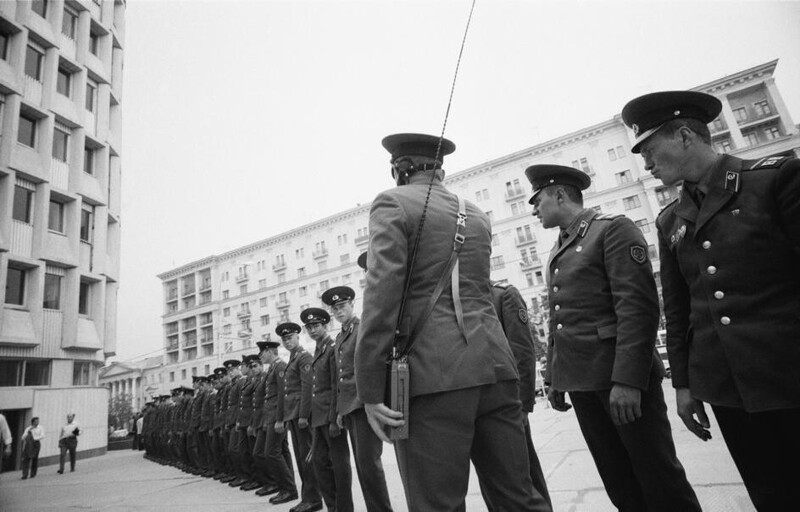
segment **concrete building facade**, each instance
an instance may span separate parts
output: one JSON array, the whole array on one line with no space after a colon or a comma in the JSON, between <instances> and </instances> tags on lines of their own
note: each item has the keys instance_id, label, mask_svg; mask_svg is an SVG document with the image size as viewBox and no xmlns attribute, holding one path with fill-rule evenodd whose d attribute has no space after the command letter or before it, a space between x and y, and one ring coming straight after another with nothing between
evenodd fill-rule
<instances>
[{"instance_id":1,"label":"concrete building facade","mask_svg":"<svg viewBox=\"0 0 800 512\"><path fill-rule=\"evenodd\" d=\"M356 311L360 313L364 274L356 264L357 256L368 248L368 204L219 255L210 256L162 273L164 365L152 370L160 375L152 380L160 393L190 381L192 375L205 375L224 360L255 350L255 340L274 338L275 325L286 320L299 322L299 312L307 306L320 306L320 294L329 287L346 284L357 290ZM660 210L677 196L677 188L664 186L643 169L642 159L630 152L632 138L618 115L606 121L447 176L444 183L452 191L477 204L490 216L493 226L492 278L514 284L529 304L531 316L541 337L546 336L547 324L546 262L557 232L543 229L527 204L531 191L523 172L531 164L550 163L573 166L589 174L594 182L584 196L586 205L604 213L626 215L640 227L648 243L657 278L659 265L654 221ZM800 152L800 135L780 95L773 76L777 64L775 60L694 88L718 96L725 106L719 119L710 125L717 150L745 158L755 158L786 151ZM314 345L306 338L308 349Z\"/></svg>"},{"instance_id":2,"label":"concrete building facade","mask_svg":"<svg viewBox=\"0 0 800 512\"><path fill-rule=\"evenodd\" d=\"M81 428L78 447L81 458L106 452L108 390L98 384L97 375L106 358L116 353L117 294L119 285L122 74L126 5L124 0L39 0L0 2L0 289L4 289L0 304L0 408L7 417L15 440L12 460L19 465L19 438L32 416L38 416L46 431L41 453L41 464L57 461L59 428L73 412Z\"/></svg>"}]
</instances>

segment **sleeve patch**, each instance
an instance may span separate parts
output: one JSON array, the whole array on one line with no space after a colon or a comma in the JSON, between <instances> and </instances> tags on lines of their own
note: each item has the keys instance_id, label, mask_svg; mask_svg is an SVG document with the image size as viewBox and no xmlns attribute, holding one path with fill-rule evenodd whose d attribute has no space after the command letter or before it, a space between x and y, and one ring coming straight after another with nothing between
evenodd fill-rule
<instances>
[{"instance_id":1,"label":"sleeve patch","mask_svg":"<svg viewBox=\"0 0 800 512\"><path fill-rule=\"evenodd\" d=\"M646 249L642 246L635 245L630 247L630 255L633 260L638 264L642 264L647 261L647 254Z\"/></svg>"},{"instance_id":2,"label":"sleeve patch","mask_svg":"<svg viewBox=\"0 0 800 512\"><path fill-rule=\"evenodd\" d=\"M527 310L524 308L519 308L518 311L518 316L520 320L523 324L527 324L529 319Z\"/></svg>"}]
</instances>

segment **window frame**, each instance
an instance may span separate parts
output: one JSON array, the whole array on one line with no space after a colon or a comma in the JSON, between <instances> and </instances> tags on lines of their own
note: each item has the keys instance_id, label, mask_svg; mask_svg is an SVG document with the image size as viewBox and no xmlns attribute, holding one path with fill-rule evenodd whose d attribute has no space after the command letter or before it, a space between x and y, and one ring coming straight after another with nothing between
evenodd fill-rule
<instances>
[{"instance_id":1,"label":"window frame","mask_svg":"<svg viewBox=\"0 0 800 512\"><path fill-rule=\"evenodd\" d=\"M61 306L63 291L63 276L47 272L45 272L44 289L42 300L42 305L43 309L58 311L61 311ZM54 294L52 291L48 291L54 284L58 286Z\"/></svg>"},{"instance_id":2,"label":"window frame","mask_svg":"<svg viewBox=\"0 0 800 512\"><path fill-rule=\"evenodd\" d=\"M10 261L7 270L7 274L4 299L4 304L23 308L26 307L27 297L27 293L28 269L12 264ZM9 291L13 292L15 290L10 290L10 284L14 284L11 280L11 272L19 273L18 288L17 295L19 302L13 302L18 299L12 296L10 301L9 299Z\"/></svg>"},{"instance_id":3,"label":"window frame","mask_svg":"<svg viewBox=\"0 0 800 512\"><path fill-rule=\"evenodd\" d=\"M65 234L65 208L66 204L62 201L51 197L49 201L48 216L48 230L51 232L61 234ZM57 204L58 219L57 217L58 226L54 227L53 224L53 206Z\"/></svg>"},{"instance_id":4,"label":"window frame","mask_svg":"<svg viewBox=\"0 0 800 512\"><path fill-rule=\"evenodd\" d=\"M57 125L54 127L51 157L61 162L65 163L69 163L69 144L71 135L71 131L67 131L66 129ZM61 153L63 154L57 154L57 150L59 147L59 141L63 141L63 147Z\"/></svg>"},{"instance_id":5,"label":"window frame","mask_svg":"<svg viewBox=\"0 0 800 512\"><path fill-rule=\"evenodd\" d=\"M34 150L37 149L39 126L39 119L24 111L21 111L19 115L18 125L17 142ZM30 123L30 130L23 130L22 120ZM29 132L31 136L22 139L23 135Z\"/></svg>"},{"instance_id":6,"label":"window frame","mask_svg":"<svg viewBox=\"0 0 800 512\"><path fill-rule=\"evenodd\" d=\"M45 53L37 48L29 42L26 46L26 50L24 66L24 71L25 75L41 83L42 81L43 66L45 57ZM36 60L35 67L36 65L35 75L30 74L29 63L29 58L32 54L36 54Z\"/></svg>"}]
</instances>

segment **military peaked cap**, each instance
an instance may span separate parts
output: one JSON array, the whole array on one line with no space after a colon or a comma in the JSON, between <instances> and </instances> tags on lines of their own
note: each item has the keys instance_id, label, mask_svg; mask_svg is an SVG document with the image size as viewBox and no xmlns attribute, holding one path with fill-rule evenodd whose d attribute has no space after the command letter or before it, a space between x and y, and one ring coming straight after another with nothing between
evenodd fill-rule
<instances>
[{"instance_id":1,"label":"military peaked cap","mask_svg":"<svg viewBox=\"0 0 800 512\"><path fill-rule=\"evenodd\" d=\"M329 306L332 306L339 303L351 300L355 297L355 293L352 288L345 286L337 286L324 291L321 297L322 302Z\"/></svg>"},{"instance_id":2,"label":"military peaked cap","mask_svg":"<svg viewBox=\"0 0 800 512\"><path fill-rule=\"evenodd\" d=\"M530 182L533 188L533 194L528 203L532 205L539 192L548 186L557 185L571 185L576 187L580 190L585 190L591 183L591 178L585 173L575 168L560 165L542 164L529 166L525 171L525 175Z\"/></svg>"},{"instance_id":3,"label":"military peaked cap","mask_svg":"<svg viewBox=\"0 0 800 512\"><path fill-rule=\"evenodd\" d=\"M636 98L627 103L623 109L621 115L624 123L632 130L635 137L634 144L630 150L634 153L639 153L640 145L666 123L674 119L687 118L696 119L708 124L720 114L722 107L720 100L709 94L693 91L664 91L644 95Z\"/></svg>"},{"instance_id":4,"label":"military peaked cap","mask_svg":"<svg viewBox=\"0 0 800 512\"><path fill-rule=\"evenodd\" d=\"M383 146L391 155L393 161L402 156L420 156L432 158L441 162L444 156L448 155L454 152L456 147L452 141L442 138L438 156L437 153L440 137L431 135L411 133L400 133L387 136L381 141Z\"/></svg>"},{"instance_id":5,"label":"military peaked cap","mask_svg":"<svg viewBox=\"0 0 800 512\"><path fill-rule=\"evenodd\" d=\"M285 322L278 325L275 330L276 334L282 337L283 336L293 333L298 333L303 332L301 328L298 324L291 322Z\"/></svg>"},{"instance_id":6,"label":"military peaked cap","mask_svg":"<svg viewBox=\"0 0 800 512\"><path fill-rule=\"evenodd\" d=\"M320 308L308 308L302 311L300 315L303 324L308 325L313 323L317 323L326 324L330 321L330 315L324 310Z\"/></svg>"}]
</instances>

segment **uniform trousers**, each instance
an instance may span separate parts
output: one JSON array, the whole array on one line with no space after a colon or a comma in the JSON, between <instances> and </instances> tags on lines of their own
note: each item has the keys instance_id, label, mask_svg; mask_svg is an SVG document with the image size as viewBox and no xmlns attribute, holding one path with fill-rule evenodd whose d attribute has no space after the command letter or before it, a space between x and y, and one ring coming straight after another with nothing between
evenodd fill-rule
<instances>
[{"instance_id":1,"label":"uniform trousers","mask_svg":"<svg viewBox=\"0 0 800 512\"><path fill-rule=\"evenodd\" d=\"M471 459L475 466L485 477L486 489L494 506L506 512L525 511L550 512L551 508L543 497L533 489L528 466L520 401L517 397L517 380L510 380L497 383L450 391L412 397L408 416L409 438L395 442L395 449L409 509L418 512L434 512L465 511L465 497L467 493Z\"/></svg>"},{"instance_id":2,"label":"uniform trousers","mask_svg":"<svg viewBox=\"0 0 800 512\"><path fill-rule=\"evenodd\" d=\"M74 472L76 459L77 437L71 436L59 440L60 455L59 462L59 469L62 473L64 470L66 454L69 452L70 470Z\"/></svg>"},{"instance_id":3,"label":"uniform trousers","mask_svg":"<svg viewBox=\"0 0 800 512\"><path fill-rule=\"evenodd\" d=\"M796 488L800 482L800 436L800 408L787 409L750 413L738 408L711 406L726 444L741 476L755 508L760 511L780 512L797 510Z\"/></svg>"},{"instance_id":4,"label":"uniform trousers","mask_svg":"<svg viewBox=\"0 0 800 512\"><path fill-rule=\"evenodd\" d=\"M266 429L263 455L266 461L269 475L280 489L287 492L296 493L297 491L294 479L294 471L286 432L280 434L276 432L273 426L273 421Z\"/></svg>"},{"instance_id":5,"label":"uniform trousers","mask_svg":"<svg viewBox=\"0 0 800 512\"><path fill-rule=\"evenodd\" d=\"M524 425L526 440L527 453L529 461L529 468L533 486L543 497L552 508L552 503L547 486L541 465L532 440L532 432L529 421L525 421ZM484 488L484 476L478 472L479 483L481 490L488 512L500 512L493 505ZM528 414L523 411L523 415Z\"/></svg>"},{"instance_id":6,"label":"uniform trousers","mask_svg":"<svg viewBox=\"0 0 800 512\"><path fill-rule=\"evenodd\" d=\"M187 446L189 453L189 457L194 467L199 468L206 468L206 460L204 450L204 445L201 432L199 431L197 427L193 427L188 434L187 439Z\"/></svg>"},{"instance_id":7,"label":"uniform trousers","mask_svg":"<svg viewBox=\"0 0 800 512\"><path fill-rule=\"evenodd\" d=\"M251 438L247 432L247 427L241 427L236 428L236 437L237 447L235 451L239 466L239 472L241 476L250 479L255 479L254 476L252 460L252 445Z\"/></svg>"},{"instance_id":8,"label":"uniform trousers","mask_svg":"<svg viewBox=\"0 0 800 512\"><path fill-rule=\"evenodd\" d=\"M687 480L683 467L677 458L660 377L652 371L647 390L641 392L641 406L642 416L632 423L616 426L611 421L609 400L610 390L571 392L569 394L582 432L610 499L621 512L663 511L701 511L700 506L694 491Z\"/></svg>"},{"instance_id":9,"label":"uniform trousers","mask_svg":"<svg viewBox=\"0 0 800 512\"><path fill-rule=\"evenodd\" d=\"M302 483L301 488L301 499L303 502L315 504L321 501L312 463L307 459L311 449L312 441L311 427L300 428L298 419L288 420L288 429L291 433L292 441L292 446Z\"/></svg>"},{"instance_id":10,"label":"uniform trousers","mask_svg":"<svg viewBox=\"0 0 800 512\"><path fill-rule=\"evenodd\" d=\"M213 431L209 431L210 437L210 446L214 468L218 472L224 471L225 467L225 457L222 442L222 429L216 427Z\"/></svg>"},{"instance_id":11,"label":"uniform trousers","mask_svg":"<svg viewBox=\"0 0 800 512\"><path fill-rule=\"evenodd\" d=\"M324 501L329 510L336 510L336 512L353 512L352 485L352 473L350 461L350 451L345 430L340 432L338 436L331 437L328 424L313 429L313 442L312 461L317 482Z\"/></svg>"},{"instance_id":12,"label":"uniform trousers","mask_svg":"<svg viewBox=\"0 0 800 512\"><path fill-rule=\"evenodd\" d=\"M364 498L366 507L368 512L391 512L392 508L390 500L381 459L383 448L383 443L375 434L368 422L365 410L360 408L344 416L344 423L350 436L357 474Z\"/></svg>"}]
</instances>

